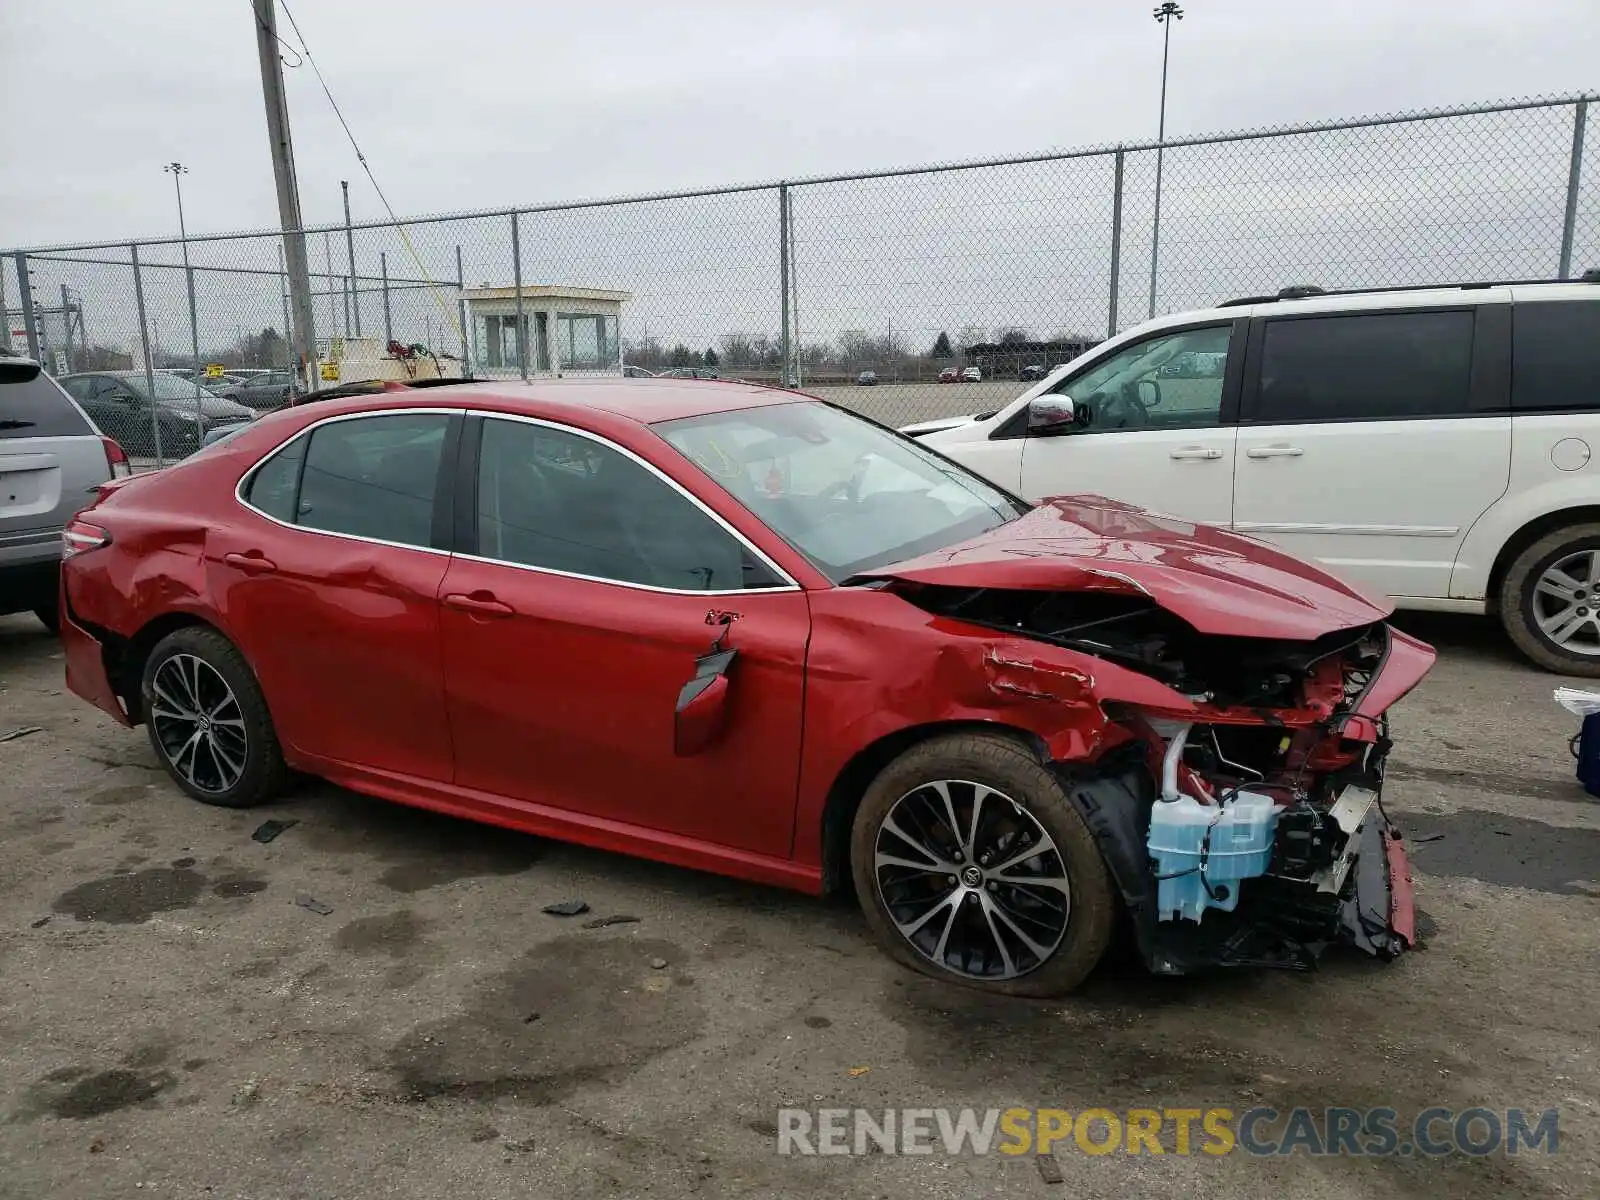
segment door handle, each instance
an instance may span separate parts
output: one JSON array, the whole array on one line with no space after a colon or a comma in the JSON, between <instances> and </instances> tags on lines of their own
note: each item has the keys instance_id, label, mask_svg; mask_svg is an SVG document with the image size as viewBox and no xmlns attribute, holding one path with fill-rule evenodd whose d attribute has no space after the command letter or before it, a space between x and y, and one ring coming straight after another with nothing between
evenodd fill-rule
<instances>
[{"instance_id":1,"label":"door handle","mask_svg":"<svg viewBox=\"0 0 1600 1200\"><path fill-rule=\"evenodd\" d=\"M1247 457L1255 459L1261 459L1277 457L1300 457L1304 452L1302 448L1285 444L1275 444L1266 446L1253 447L1246 450Z\"/></svg>"},{"instance_id":2,"label":"door handle","mask_svg":"<svg viewBox=\"0 0 1600 1200\"><path fill-rule=\"evenodd\" d=\"M1170 452L1170 458L1177 460L1216 460L1223 458L1223 453L1220 449L1197 446L1189 446L1176 449Z\"/></svg>"},{"instance_id":3,"label":"door handle","mask_svg":"<svg viewBox=\"0 0 1600 1200\"><path fill-rule=\"evenodd\" d=\"M512 607L497 600L491 592L481 590L470 594L454 593L446 594L442 601L445 606L478 616L501 618L513 616L515 611Z\"/></svg>"},{"instance_id":4,"label":"door handle","mask_svg":"<svg viewBox=\"0 0 1600 1200\"><path fill-rule=\"evenodd\" d=\"M223 555L224 562L247 573L269 573L277 570L276 564L257 551L246 553L229 552Z\"/></svg>"}]
</instances>

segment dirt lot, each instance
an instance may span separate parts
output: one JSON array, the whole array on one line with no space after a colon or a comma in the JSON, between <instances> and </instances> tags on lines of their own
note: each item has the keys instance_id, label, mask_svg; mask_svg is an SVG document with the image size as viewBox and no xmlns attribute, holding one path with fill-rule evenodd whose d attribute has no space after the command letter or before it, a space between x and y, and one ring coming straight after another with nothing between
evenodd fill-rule
<instances>
[{"instance_id":1,"label":"dirt lot","mask_svg":"<svg viewBox=\"0 0 1600 1200\"><path fill-rule=\"evenodd\" d=\"M1549 701L1554 679L1521 666L1481 622L1409 621L1445 651L1434 676L1400 709L1389 803L1413 838L1426 946L1391 966L1334 954L1316 974L1260 973L1158 981L1114 962L1065 1003L994 1003L901 973L872 947L853 908L436 818L316 785L274 809L240 814L200 807L167 785L140 731L125 731L64 692L57 646L30 618L0 618L0 732L37 725L42 731L0 744L0 1195L11 1197L371 1198L464 1196L1113 1197L1136 1195L1363 1197L1547 1197L1600 1195L1600 1070L1593 1027L1600 952L1600 808L1576 789L1565 743L1573 722ZM1091 1157L1063 1147L1064 1185L1046 1186L1032 1157L779 1158L774 1137L778 1106L1008 1106L1392 1106L1408 1116L1428 1106L1560 1108L1560 1152L1507 1158ZM561 921L539 907L576 896L592 905L590 916ZM299 822L268 845L249 836L267 816ZM618 913L638 922L587 930L584 920ZM294 904L301 893L332 906L325 916Z\"/></svg>"},{"instance_id":2,"label":"dirt lot","mask_svg":"<svg viewBox=\"0 0 1600 1200\"><path fill-rule=\"evenodd\" d=\"M962 415L1000 409L1034 384L1002 380L942 385L930 382L897 384L885 383L872 387L846 386L814 388L808 385L804 390L860 412L888 425L897 426L954 415Z\"/></svg>"}]
</instances>

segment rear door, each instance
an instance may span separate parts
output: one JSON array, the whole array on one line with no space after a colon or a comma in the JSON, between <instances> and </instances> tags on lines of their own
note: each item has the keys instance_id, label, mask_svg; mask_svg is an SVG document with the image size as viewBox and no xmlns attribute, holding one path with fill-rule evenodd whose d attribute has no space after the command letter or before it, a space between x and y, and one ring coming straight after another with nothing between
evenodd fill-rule
<instances>
[{"instance_id":1,"label":"rear door","mask_svg":"<svg viewBox=\"0 0 1600 1200\"><path fill-rule=\"evenodd\" d=\"M1086 423L1074 431L1053 436L1026 436L1022 454L1020 491L1029 501L1060 494L1093 493L1187 519L1225 525L1232 518L1236 400L1246 322L1240 319L1158 331L1063 379L1052 391L1071 398Z\"/></svg>"},{"instance_id":2,"label":"rear door","mask_svg":"<svg viewBox=\"0 0 1600 1200\"><path fill-rule=\"evenodd\" d=\"M439 503L454 462L460 415L445 410L408 409L334 417L311 427L266 459L240 485L241 506L233 519L208 531L204 550L211 593L233 636L260 679L281 738L299 752L377 772L448 783L453 769L440 659L438 590L448 566L448 513Z\"/></svg>"},{"instance_id":3,"label":"rear door","mask_svg":"<svg viewBox=\"0 0 1600 1200\"><path fill-rule=\"evenodd\" d=\"M91 488L110 477L109 463L97 430L59 387L31 361L0 359L0 567L59 557L60 533L67 520L90 501Z\"/></svg>"},{"instance_id":4,"label":"rear door","mask_svg":"<svg viewBox=\"0 0 1600 1200\"><path fill-rule=\"evenodd\" d=\"M1259 318L1253 323L1241 412L1234 503L1235 529L1272 540L1291 553L1320 564L1371 592L1398 598L1447 598L1456 554L1473 522L1502 496L1508 486L1511 436L1508 406L1510 306L1503 302L1472 306L1424 307L1362 312L1314 312Z\"/></svg>"}]
</instances>

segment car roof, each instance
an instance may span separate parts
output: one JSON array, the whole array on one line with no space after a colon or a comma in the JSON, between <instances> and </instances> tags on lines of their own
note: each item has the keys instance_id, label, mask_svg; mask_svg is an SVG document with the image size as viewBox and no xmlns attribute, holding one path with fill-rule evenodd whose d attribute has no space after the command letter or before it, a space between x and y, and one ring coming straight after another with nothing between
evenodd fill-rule
<instances>
[{"instance_id":1,"label":"car roof","mask_svg":"<svg viewBox=\"0 0 1600 1200\"><path fill-rule=\"evenodd\" d=\"M609 378L601 379L574 379L529 381L478 381L438 387L412 388L302 402L293 411L303 412L315 409L344 412L401 407L465 407L556 419L593 420L595 414L643 425L722 412L796 402L819 402L817 397L789 390L731 381L676 378Z\"/></svg>"}]
</instances>

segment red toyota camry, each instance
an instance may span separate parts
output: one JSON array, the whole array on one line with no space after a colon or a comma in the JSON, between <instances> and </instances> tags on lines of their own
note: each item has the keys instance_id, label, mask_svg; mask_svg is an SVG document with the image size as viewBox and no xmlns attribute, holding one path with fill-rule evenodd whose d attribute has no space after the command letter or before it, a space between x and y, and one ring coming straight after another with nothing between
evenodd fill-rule
<instances>
[{"instance_id":1,"label":"red toyota camry","mask_svg":"<svg viewBox=\"0 0 1600 1200\"><path fill-rule=\"evenodd\" d=\"M1378 800L1388 742L1385 711L1425 675L1434 653L1386 624L1387 610L1328 575L1255 541L1086 496L1029 506L906 437L807 395L729 383L611 380L519 385L484 383L320 401L269 415L166 471L109 483L67 529L61 612L69 687L125 724L141 723L176 784L198 801L240 807L272 799L294 769L400 803L815 893L852 886L882 947L911 968L996 991L1041 996L1072 989L1103 955L1120 911L1150 968L1171 974L1215 965L1310 965L1321 946L1340 940L1387 958L1410 944L1413 914L1405 853Z\"/></svg>"}]
</instances>

